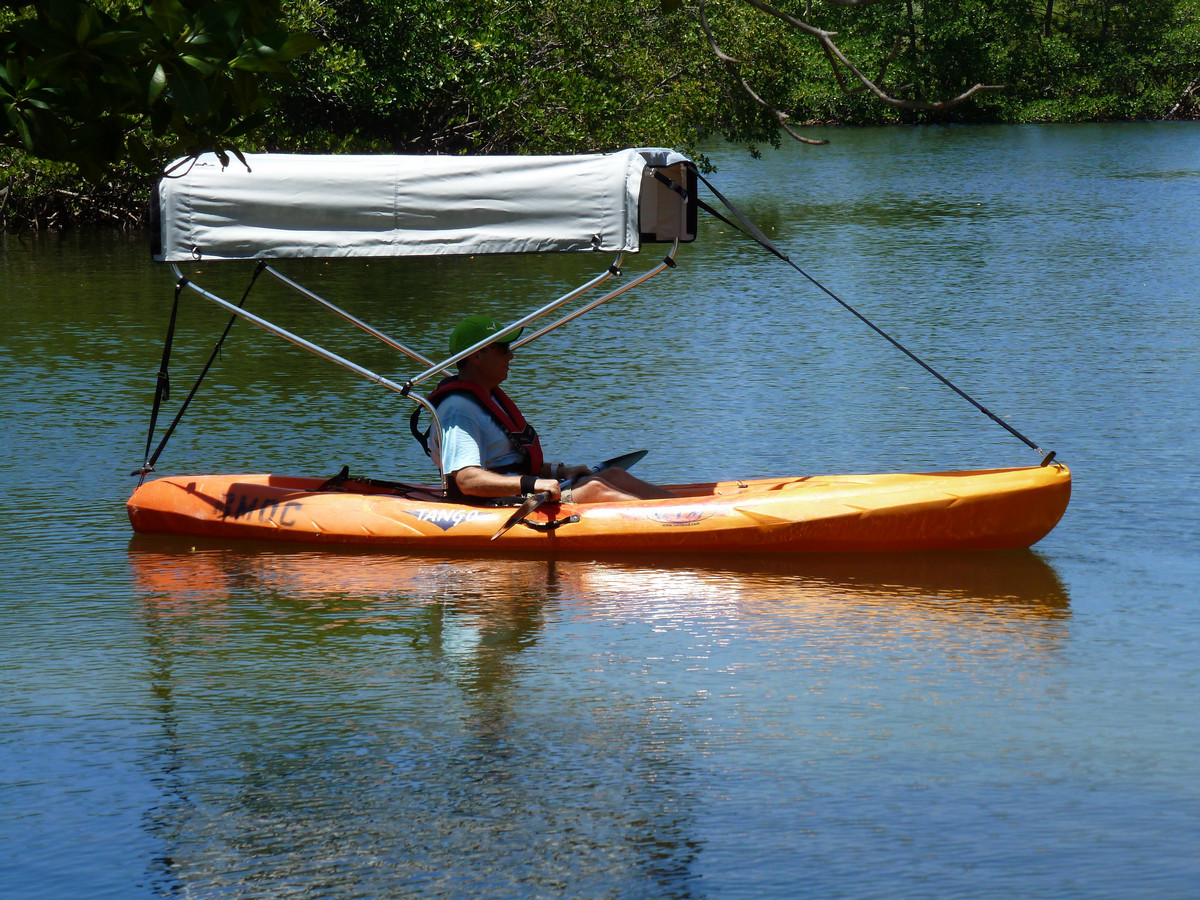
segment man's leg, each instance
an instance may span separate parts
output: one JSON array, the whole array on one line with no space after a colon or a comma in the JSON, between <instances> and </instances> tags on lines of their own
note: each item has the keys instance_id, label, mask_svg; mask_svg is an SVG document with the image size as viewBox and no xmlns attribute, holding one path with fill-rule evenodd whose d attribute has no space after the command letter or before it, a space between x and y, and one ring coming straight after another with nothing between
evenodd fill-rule
<instances>
[{"instance_id":1,"label":"man's leg","mask_svg":"<svg viewBox=\"0 0 1200 900\"><path fill-rule=\"evenodd\" d=\"M671 498L675 495L661 487L641 480L629 474L626 470L619 468L610 468L599 474L586 477L573 487L574 501L580 503L609 502L638 499L660 499Z\"/></svg>"}]
</instances>

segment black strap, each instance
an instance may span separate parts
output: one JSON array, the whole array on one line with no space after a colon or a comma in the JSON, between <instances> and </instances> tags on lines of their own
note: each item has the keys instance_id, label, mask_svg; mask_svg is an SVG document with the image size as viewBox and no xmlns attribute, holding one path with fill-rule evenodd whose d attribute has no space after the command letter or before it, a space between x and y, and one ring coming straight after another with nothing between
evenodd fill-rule
<instances>
[{"instance_id":1,"label":"black strap","mask_svg":"<svg viewBox=\"0 0 1200 900\"><path fill-rule=\"evenodd\" d=\"M423 406L417 405L411 414L409 420L410 430L424 451L427 456L432 456L429 441L432 425L423 432L419 430L419 418L423 410Z\"/></svg>"},{"instance_id":2,"label":"black strap","mask_svg":"<svg viewBox=\"0 0 1200 900\"><path fill-rule=\"evenodd\" d=\"M346 480L350 478L349 466L345 464L338 473L325 481L316 489L318 492L335 491L340 489Z\"/></svg>"},{"instance_id":3,"label":"black strap","mask_svg":"<svg viewBox=\"0 0 1200 900\"><path fill-rule=\"evenodd\" d=\"M684 187L665 175L660 171L652 168L651 173L654 178L673 192L677 194L686 202L688 199L688 191Z\"/></svg>"},{"instance_id":4,"label":"black strap","mask_svg":"<svg viewBox=\"0 0 1200 900\"><path fill-rule=\"evenodd\" d=\"M437 493L437 491L424 486L360 476L351 475L349 466L344 464L339 472L319 485L313 492L331 492L348 491L352 492L358 487L369 487L405 496L415 494Z\"/></svg>"},{"instance_id":5,"label":"black strap","mask_svg":"<svg viewBox=\"0 0 1200 900\"><path fill-rule=\"evenodd\" d=\"M571 514L569 516L544 522L531 521L528 519L522 519L518 524L540 532L549 532L554 531L565 525L578 523L581 519L580 514Z\"/></svg>"},{"instance_id":6,"label":"black strap","mask_svg":"<svg viewBox=\"0 0 1200 900\"><path fill-rule=\"evenodd\" d=\"M141 476L140 484L149 472L154 471L154 466L214 362L219 355L223 344L238 316L232 314L225 328L197 379L162 438L152 456L148 455L143 468L132 473ZM175 288L175 301L159 376L160 390L166 380L166 369L173 337L179 298L181 291L188 283L188 279L181 278ZM147 439L147 455L154 432L160 401L168 399L169 385L160 395L157 391L151 419L150 430ZM268 263L260 260L238 304L239 309L243 307L255 282Z\"/></svg>"},{"instance_id":7,"label":"black strap","mask_svg":"<svg viewBox=\"0 0 1200 900\"><path fill-rule=\"evenodd\" d=\"M861 313L802 269L785 254L758 228L735 207L702 175L697 174L699 178L738 221L738 227L700 200L698 205L732 227L736 227L751 237L765 249L786 263L811 283L910 358L941 382L970 403L977 409L1034 450L1043 455L1042 466L1048 465L1055 457L1055 451L1045 451L1034 442L985 407L920 358L897 340L877 326Z\"/></svg>"},{"instance_id":8,"label":"black strap","mask_svg":"<svg viewBox=\"0 0 1200 900\"><path fill-rule=\"evenodd\" d=\"M131 475L140 475L139 486L144 480L146 474L154 469L150 454L150 450L162 402L168 400L170 392L169 365L178 312L180 295L187 282L186 278L181 277L175 285L174 298L162 355L156 381L156 387L144 454L144 462L142 468L131 473Z\"/></svg>"}]
</instances>

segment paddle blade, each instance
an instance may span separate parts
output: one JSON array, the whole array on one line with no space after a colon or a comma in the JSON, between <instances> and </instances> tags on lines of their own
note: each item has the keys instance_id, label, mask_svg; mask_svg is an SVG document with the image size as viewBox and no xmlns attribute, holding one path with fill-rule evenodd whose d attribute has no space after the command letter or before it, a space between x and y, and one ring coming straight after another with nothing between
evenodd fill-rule
<instances>
[{"instance_id":1,"label":"paddle blade","mask_svg":"<svg viewBox=\"0 0 1200 900\"><path fill-rule=\"evenodd\" d=\"M497 531L489 539L493 541L524 519L548 500L550 496L549 492L541 492L530 496L523 502Z\"/></svg>"},{"instance_id":2,"label":"paddle blade","mask_svg":"<svg viewBox=\"0 0 1200 900\"><path fill-rule=\"evenodd\" d=\"M619 467L627 469L638 462L647 455L648 451L643 449L625 454L605 460L593 467L592 472L597 473L609 468Z\"/></svg>"}]
</instances>

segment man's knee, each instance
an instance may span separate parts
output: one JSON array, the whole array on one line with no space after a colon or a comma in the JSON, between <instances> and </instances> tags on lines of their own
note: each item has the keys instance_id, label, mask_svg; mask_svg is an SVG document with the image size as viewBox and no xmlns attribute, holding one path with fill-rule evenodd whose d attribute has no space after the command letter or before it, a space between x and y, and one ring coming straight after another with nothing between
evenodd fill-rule
<instances>
[{"instance_id":1,"label":"man's knee","mask_svg":"<svg viewBox=\"0 0 1200 900\"><path fill-rule=\"evenodd\" d=\"M588 503L603 502L624 499L628 496L597 476L592 476L572 488L574 503Z\"/></svg>"}]
</instances>

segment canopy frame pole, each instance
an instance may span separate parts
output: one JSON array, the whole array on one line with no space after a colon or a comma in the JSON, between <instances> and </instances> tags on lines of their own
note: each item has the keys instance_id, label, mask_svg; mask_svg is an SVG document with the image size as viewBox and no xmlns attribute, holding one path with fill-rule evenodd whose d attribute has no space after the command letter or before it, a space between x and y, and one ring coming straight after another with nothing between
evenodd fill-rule
<instances>
[{"instance_id":1,"label":"canopy frame pole","mask_svg":"<svg viewBox=\"0 0 1200 900\"><path fill-rule=\"evenodd\" d=\"M579 287L501 329L501 332L455 354L439 364L434 364L407 382L406 389L410 389L442 371L448 369L463 359L497 341L505 333L521 328L568 303L616 275L620 275L624 252L619 252L609 268ZM645 280L643 277L592 303L588 308L592 308L610 298ZM514 348L522 346L531 340L532 336L513 343ZM540 331L537 336L542 335L568 319Z\"/></svg>"},{"instance_id":2,"label":"canopy frame pole","mask_svg":"<svg viewBox=\"0 0 1200 900\"><path fill-rule=\"evenodd\" d=\"M442 435L441 423L432 404L426 398L412 391L417 384L443 372L464 358L497 341L495 335L450 357L442 363L433 363L421 354L388 337L378 330L267 266L265 270L282 282L324 306L388 345L428 367L424 372L402 385L293 333L201 287L183 276L177 264L171 263L171 268L180 283L226 311L300 348L413 401L429 412L433 428L432 435L440 447ZM514 343L513 347L520 347L552 331L641 284L668 268L677 267L674 258L681 240L675 239L668 254L658 265L555 322ZM532 313L516 320L498 335L526 326L619 274L624 253L620 252L608 269L587 282ZM442 492L446 489L445 474L438 463Z\"/></svg>"},{"instance_id":3,"label":"canopy frame pole","mask_svg":"<svg viewBox=\"0 0 1200 900\"><path fill-rule=\"evenodd\" d=\"M678 238L674 240L671 250L661 263L635 278L630 282L587 304L570 314L522 339L517 341L512 345L515 349L541 337L553 330L577 318L625 292L640 285L661 272L666 268L675 268L677 264L674 259L680 243Z\"/></svg>"},{"instance_id":4,"label":"canopy frame pole","mask_svg":"<svg viewBox=\"0 0 1200 900\"><path fill-rule=\"evenodd\" d=\"M448 487L446 476L441 464L441 454L442 426L435 407L425 396L410 392L407 396L415 403L427 411L430 417L431 425L430 439L431 443L431 450L430 457L435 460L438 469L440 485L444 497Z\"/></svg>"},{"instance_id":5,"label":"canopy frame pole","mask_svg":"<svg viewBox=\"0 0 1200 900\"><path fill-rule=\"evenodd\" d=\"M498 341L504 334L523 327L555 310L613 275L620 274L619 266L621 254L608 271L582 287L569 293L536 311L514 321L499 332L452 356L438 366L433 367L415 377L407 383L407 387L413 387L445 368L455 364L470 355ZM578 310L535 332L512 343L513 349L517 349L571 321L585 313L643 283L668 268L675 268L677 264L674 259L681 241L676 237L668 254L659 264L625 284L585 305Z\"/></svg>"},{"instance_id":6,"label":"canopy frame pole","mask_svg":"<svg viewBox=\"0 0 1200 900\"><path fill-rule=\"evenodd\" d=\"M424 366L433 367L437 365L431 359L385 334L352 314L320 296L292 279L284 275L268 264L264 270L282 283L331 311L365 332ZM447 369L442 367L441 371L447 374L453 374Z\"/></svg>"},{"instance_id":7,"label":"canopy frame pole","mask_svg":"<svg viewBox=\"0 0 1200 900\"><path fill-rule=\"evenodd\" d=\"M441 428L435 409L424 397L412 393L405 387L268 321L210 292L184 277L175 263L170 266L182 285L186 286L214 304L274 335L389 390L412 400L426 409L430 414L440 442ZM443 494L446 488L445 477L439 465L439 473Z\"/></svg>"},{"instance_id":8,"label":"canopy frame pole","mask_svg":"<svg viewBox=\"0 0 1200 900\"><path fill-rule=\"evenodd\" d=\"M408 393L403 386L393 381L330 351L227 301L184 278L186 286L227 311L317 356L321 357L387 389L404 396ZM170 264L178 278L183 278L176 264Z\"/></svg>"},{"instance_id":9,"label":"canopy frame pole","mask_svg":"<svg viewBox=\"0 0 1200 900\"><path fill-rule=\"evenodd\" d=\"M428 367L436 374L453 374L446 364L440 366L422 354L385 334L368 323L329 301L270 266L264 264L263 269L278 281L346 320L361 330L412 359ZM553 303L549 309L578 297L598 286L620 272L621 254L619 254L607 270ZM429 413L432 426L431 435L439 452L430 455L440 460L440 447L443 434L440 421L433 406L425 397L410 390L407 385L402 395L410 398ZM543 334L555 327L565 323L603 302L602 298L538 333ZM626 290L647 279L646 275L626 286ZM445 475L439 464L443 493L446 488Z\"/></svg>"}]
</instances>

